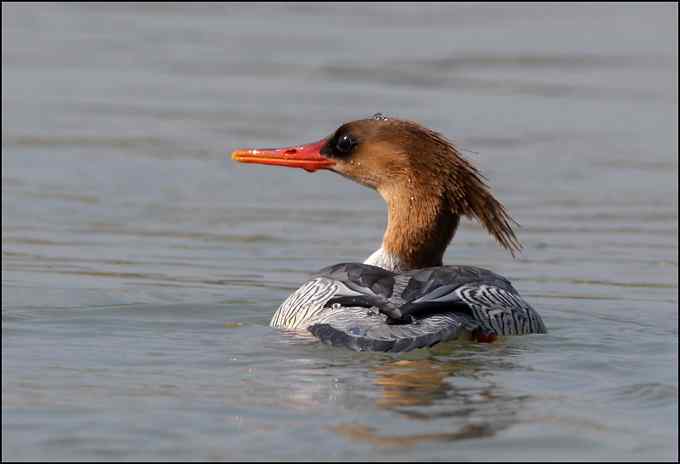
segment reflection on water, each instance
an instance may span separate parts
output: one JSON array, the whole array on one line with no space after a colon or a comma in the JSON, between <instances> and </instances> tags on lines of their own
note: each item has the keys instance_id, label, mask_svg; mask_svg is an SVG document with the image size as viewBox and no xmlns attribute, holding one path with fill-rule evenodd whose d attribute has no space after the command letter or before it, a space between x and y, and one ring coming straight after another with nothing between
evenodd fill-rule
<instances>
[{"instance_id":1,"label":"reflection on water","mask_svg":"<svg viewBox=\"0 0 680 464\"><path fill-rule=\"evenodd\" d=\"M453 441L480 438L491 437L496 433L488 424L476 425L469 424L462 427L458 430L454 432L447 432L416 434L404 436L382 436L375 432L375 428L363 426L350 425L346 426L337 426L333 430L340 435L354 441L366 442L374 445L381 446L399 447L412 446L425 442L436 441Z\"/></svg>"},{"instance_id":2,"label":"reflection on water","mask_svg":"<svg viewBox=\"0 0 680 464\"><path fill-rule=\"evenodd\" d=\"M489 437L493 436L502 426L503 420L487 421L479 421L480 413L476 405L482 402L492 402L499 399L492 391L493 387L487 386L480 388L460 388L453 385L457 376L474 378L475 368L458 361L443 362L432 359L420 359L418 360L399 360L388 363L374 370L375 378L374 382L381 390L381 395L376 402L377 407L395 411L407 418L421 420L428 420L445 417L455 419L442 426L450 431L393 435L381 434L379 428L353 424L336 426L333 430L340 435L350 440L366 442L381 446L412 446L422 442L437 441L451 441ZM474 418L473 422L467 422L465 418ZM417 406L428 406L424 411Z\"/></svg>"},{"instance_id":3,"label":"reflection on water","mask_svg":"<svg viewBox=\"0 0 680 464\"><path fill-rule=\"evenodd\" d=\"M445 397L451 388L445 381L447 377L454 374L465 366L461 363L456 362L444 364L427 359L425 360L404 360L396 361L381 368L376 369L376 377L375 384L382 388L382 398L376 402L378 406L389 409L396 409L402 406L430 405L439 398Z\"/></svg>"},{"instance_id":4,"label":"reflection on water","mask_svg":"<svg viewBox=\"0 0 680 464\"><path fill-rule=\"evenodd\" d=\"M425 350L409 357L418 359L403 359L391 360L372 368L373 384L378 387L375 403L377 408L395 412L404 419L436 424L437 431L424 433L416 427L413 432L396 434L384 430L380 427L357 424L341 424L332 428L336 433L352 441L366 442L376 445L393 447L412 446L422 442L439 441L453 441L490 437L519 421L518 412L529 398L525 395L511 395L493 381L493 369L497 363L485 357L475 359L474 343L454 342L436 348L437 356L427 355ZM500 346L493 350L508 356L512 351ZM509 363L501 362L506 369L513 369Z\"/></svg>"}]
</instances>

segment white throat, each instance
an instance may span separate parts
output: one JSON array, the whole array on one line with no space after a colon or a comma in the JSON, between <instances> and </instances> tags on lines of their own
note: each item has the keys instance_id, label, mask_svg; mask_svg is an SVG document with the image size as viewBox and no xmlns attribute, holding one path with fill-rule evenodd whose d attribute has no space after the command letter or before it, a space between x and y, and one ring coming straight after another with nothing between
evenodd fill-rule
<instances>
[{"instance_id":1,"label":"white throat","mask_svg":"<svg viewBox=\"0 0 680 464\"><path fill-rule=\"evenodd\" d=\"M398 272L403 271L402 264L399 257L386 252L382 246L364 261L364 265L365 264L376 266L392 272Z\"/></svg>"}]
</instances>

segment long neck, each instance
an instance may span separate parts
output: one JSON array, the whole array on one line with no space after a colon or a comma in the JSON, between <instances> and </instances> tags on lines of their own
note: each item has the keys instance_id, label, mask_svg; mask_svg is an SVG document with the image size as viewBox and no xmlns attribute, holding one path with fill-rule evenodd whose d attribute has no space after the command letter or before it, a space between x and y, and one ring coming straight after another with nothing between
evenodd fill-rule
<instances>
[{"instance_id":1,"label":"long neck","mask_svg":"<svg viewBox=\"0 0 680 464\"><path fill-rule=\"evenodd\" d=\"M394 271L402 271L442 265L442 257L458 226L460 217L453 213L443 197L432 192L422 192L417 197L406 191L380 191L388 206L388 222L381 249L372 255L366 262Z\"/></svg>"}]
</instances>

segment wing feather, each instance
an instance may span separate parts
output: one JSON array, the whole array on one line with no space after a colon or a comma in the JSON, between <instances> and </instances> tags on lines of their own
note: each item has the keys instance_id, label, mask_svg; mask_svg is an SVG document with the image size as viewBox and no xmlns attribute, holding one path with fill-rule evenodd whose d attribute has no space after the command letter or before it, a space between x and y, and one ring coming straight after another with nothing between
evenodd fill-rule
<instances>
[{"instance_id":1,"label":"wing feather","mask_svg":"<svg viewBox=\"0 0 680 464\"><path fill-rule=\"evenodd\" d=\"M290 296L275 313L271 325L284 328L306 329L323 342L335 346L344 346L357 351L405 351L430 346L439 342L459 337L465 332L477 331L503 336L547 332L540 317L527 302L522 299L508 280L488 270L469 266L446 266L410 271L398 274L374 266L356 263L342 263L324 269Z\"/></svg>"}]
</instances>

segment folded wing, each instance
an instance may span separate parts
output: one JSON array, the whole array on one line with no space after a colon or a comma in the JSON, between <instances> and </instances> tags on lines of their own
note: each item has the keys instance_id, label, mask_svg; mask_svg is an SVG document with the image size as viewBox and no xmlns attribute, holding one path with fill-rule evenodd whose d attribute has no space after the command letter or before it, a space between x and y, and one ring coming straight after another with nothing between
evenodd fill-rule
<instances>
[{"instance_id":1,"label":"folded wing","mask_svg":"<svg viewBox=\"0 0 680 464\"><path fill-rule=\"evenodd\" d=\"M539 315L519 295L508 280L488 270L469 266L444 266L400 273L395 273L373 266L356 263L343 263L324 269L311 281L304 285L285 302L279 310L292 306L291 301L299 303L301 298L314 297L313 310L302 308L295 310L312 316L306 324L297 327L305 327L323 342L336 346L343 346L360 351L406 351L457 338L463 334L476 331L500 336L544 333L546 329Z\"/></svg>"}]
</instances>

